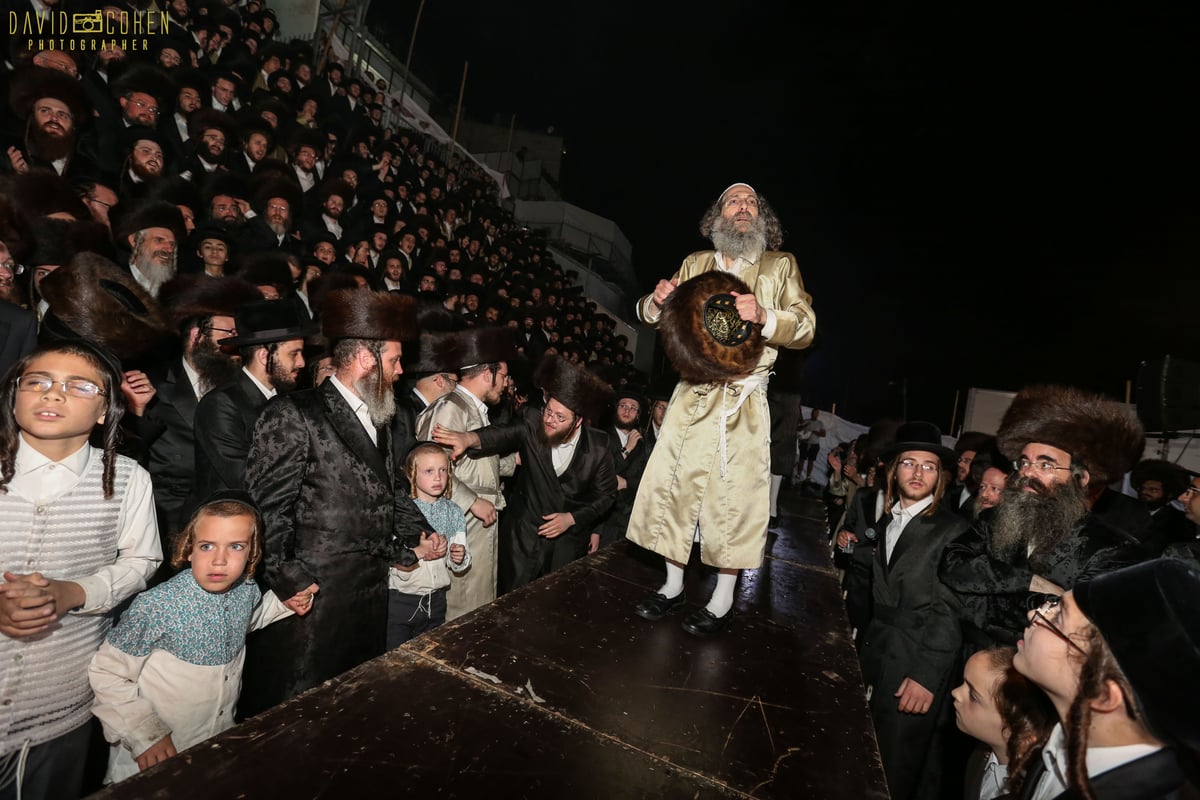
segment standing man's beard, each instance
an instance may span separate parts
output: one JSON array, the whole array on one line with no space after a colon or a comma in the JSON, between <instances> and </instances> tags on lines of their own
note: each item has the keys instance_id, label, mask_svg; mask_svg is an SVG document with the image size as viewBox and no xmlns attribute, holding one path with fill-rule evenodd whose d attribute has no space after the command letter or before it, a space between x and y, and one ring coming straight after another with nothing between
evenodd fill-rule
<instances>
[{"instance_id":1,"label":"standing man's beard","mask_svg":"<svg viewBox=\"0 0 1200 800\"><path fill-rule=\"evenodd\" d=\"M285 236L290 234L290 216L286 221L281 223L267 222L268 228L277 236Z\"/></svg>"},{"instance_id":2,"label":"standing man's beard","mask_svg":"<svg viewBox=\"0 0 1200 800\"><path fill-rule=\"evenodd\" d=\"M734 220L720 216L713 225L711 237L715 249L732 260L743 255L751 261L767 249L766 221L761 215L752 220L750 229L744 233L738 231Z\"/></svg>"},{"instance_id":3,"label":"standing man's beard","mask_svg":"<svg viewBox=\"0 0 1200 800\"><path fill-rule=\"evenodd\" d=\"M222 352L220 348L207 334L201 338L190 355L191 364L198 374L201 393L205 393L214 388L230 381L238 374L240 367L238 361Z\"/></svg>"},{"instance_id":4,"label":"standing man's beard","mask_svg":"<svg viewBox=\"0 0 1200 800\"><path fill-rule=\"evenodd\" d=\"M298 374L284 368L280 365L275 352L270 352L268 356L267 369L270 376L273 388L279 393L289 392L296 388L298 378Z\"/></svg>"},{"instance_id":5,"label":"standing man's beard","mask_svg":"<svg viewBox=\"0 0 1200 800\"><path fill-rule=\"evenodd\" d=\"M616 420L615 427L619 430L629 432L638 429L638 420L636 417L631 423L624 423L619 418Z\"/></svg>"},{"instance_id":6,"label":"standing man's beard","mask_svg":"<svg viewBox=\"0 0 1200 800\"><path fill-rule=\"evenodd\" d=\"M377 427L387 425L393 419L396 409L395 395L390 385L383 385L380 370L377 366L372 372L354 382L353 387L360 398L366 403L368 414L373 424Z\"/></svg>"},{"instance_id":7,"label":"standing man's beard","mask_svg":"<svg viewBox=\"0 0 1200 800\"><path fill-rule=\"evenodd\" d=\"M35 122L29 126L28 135L28 141L30 153L48 161L55 161L67 157L74 151L76 140L74 135L68 131L60 137L47 132Z\"/></svg>"},{"instance_id":8,"label":"standing man's beard","mask_svg":"<svg viewBox=\"0 0 1200 800\"><path fill-rule=\"evenodd\" d=\"M1003 499L994 512L994 522L991 532L992 547L1000 559L1010 562L1023 556L1028 552L1048 553L1070 535L1074 527L1088 512L1086 491L1074 475L1067 483L1055 485L1051 490L1026 476L1014 476L1006 486ZM1025 486L1032 487L1036 492L1025 492Z\"/></svg>"},{"instance_id":9,"label":"standing man's beard","mask_svg":"<svg viewBox=\"0 0 1200 800\"><path fill-rule=\"evenodd\" d=\"M553 434L547 434L544 425L538 427L538 435L542 442L552 449L566 442L576 431L575 426L558 431Z\"/></svg>"}]
</instances>

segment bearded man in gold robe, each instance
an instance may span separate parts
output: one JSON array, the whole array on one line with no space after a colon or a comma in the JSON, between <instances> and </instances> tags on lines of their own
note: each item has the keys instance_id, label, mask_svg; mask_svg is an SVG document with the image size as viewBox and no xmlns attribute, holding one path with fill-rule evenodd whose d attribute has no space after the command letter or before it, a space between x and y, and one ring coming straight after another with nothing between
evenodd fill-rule
<instances>
[{"instance_id":1,"label":"bearded man in gold robe","mask_svg":"<svg viewBox=\"0 0 1200 800\"><path fill-rule=\"evenodd\" d=\"M682 628L697 636L712 636L726 629L732 616L733 597L738 571L762 566L769 516L770 421L767 400L767 379L780 347L803 349L813 341L816 319L793 254L776 251L782 241L781 223L762 197L747 183L735 183L723 192L701 221L701 233L712 241L715 249L690 254L670 280L660 280L653 292L639 300L636 311L643 322L661 328L665 346L671 341L684 343L668 350L684 354L672 362L681 374L638 491L626 536L637 544L665 556L666 584L638 605L637 614L653 621L684 608L683 578L694 540L699 542L702 562L719 569L716 587L706 606L686 616ZM705 336L705 322L686 323L686 314L672 315L672 297L682 282L689 291L696 276L722 272L744 291L725 291L722 302L748 335L692 352L686 342ZM721 371L719 361L751 352L752 360L740 371Z\"/></svg>"}]
</instances>

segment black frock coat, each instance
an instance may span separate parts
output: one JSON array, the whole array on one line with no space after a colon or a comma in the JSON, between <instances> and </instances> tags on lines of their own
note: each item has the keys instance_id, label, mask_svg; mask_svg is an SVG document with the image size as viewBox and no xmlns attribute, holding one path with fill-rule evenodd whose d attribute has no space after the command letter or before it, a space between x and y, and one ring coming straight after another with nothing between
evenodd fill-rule
<instances>
[{"instance_id":1,"label":"black frock coat","mask_svg":"<svg viewBox=\"0 0 1200 800\"><path fill-rule=\"evenodd\" d=\"M1033 575L1038 575L1069 591L1079 579L1103 573L1144 560L1151 555L1131 535L1112 525L1104 518L1089 514L1076 525L1075 530L1048 553L1037 552L1028 557L1020 553L1007 560L1002 559L992 550L990 530L994 514L989 510L969 529L947 547L939 572L942 579L951 589L963 595L984 598L981 609L982 646L1014 646L1023 633L1027 620L1027 604Z\"/></svg>"},{"instance_id":2,"label":"black frock coat","mask_svg":"<svg viewBox=\"0 0 1200 800\"><path fill-rule=\"evenodd\" d=\"M152 477L155 502L159 517L160 532L164 538L181 530L187 520L187 502L192 492L195 475L195 445L193 425L198 400L180 360L176 360L163 380L156 384L156 395L142 416L139 431L148 452L147 469Z\"/></svg>"},{"instance_id":3,"label":"black frock coat","mask_svg":"<svg viewBox=\"0 0 1200 800\"><path fill-rule=\"evenodd\" d=\"M590 533L615 501L617 490L613 459L606 433L584 425L571 462L561 477L555 473L550 448L541 437L542 418L540 409L526 407L521 418L509 425L492 425L476 431L481 441L480 454L521 452L521 468L517 473L513 492L504 493L509 503L500 517L498 583L501 593L517 588L585 554ZM576 523L557 538L547 539L538 535L543 515L558 512L571 512Z\"/></svg>"},{"instance_id":4,"label":"black frock coat","mask_svg":"<svg viewBox=\"0 0 1200 800\"><path fill-rule=\"evenodd\" d=\"M961 655L960 600L938 578L938 565L946 545L965 530L968 523L952 511L940 507L928 516L919 516L909 522L895 546L890 563L886 560L885 527L880 527L872 580L873 613L859 648L864 683L873 689L869 703L891 796L899 800L920 796L918 790L934 788L941 779L934 734L945 724L945 700L957 675ZM931 710L922 715L900 713L895 693L907 676L934 694Z\"/></svg>"},{"instance_id":5,"label":"black frock coat","mask_svg":"<svg viewBox=\"0 0 1200 800\"><path fill-rule=\"evenodd\" d=\"M309 614L285 618L249 636L241 712L243 718L275 705L385 652L388 566L393 563L413 565L421 531L432 530L411 499L396 490L387 426L377 429L377 446L331 380L315 388L272 399L262 411L255 427L245 472L245 487L261 510L265 526L264 583L284 601L316 582L320 588Z\"/></svg>"},{"instance_id":6,"label":"black frock coat","mask_svg":"<svg viewBox=\"0 0 1200 800\"><path fill-rule=\"evenodd\" d=\"M195 491L188 505L192 510L217 490L243 490L246 463L256 420L269 400L243 370L231 381L210 391L199 401L194 418L195 450Z\"/></svg>"}]
</instances>

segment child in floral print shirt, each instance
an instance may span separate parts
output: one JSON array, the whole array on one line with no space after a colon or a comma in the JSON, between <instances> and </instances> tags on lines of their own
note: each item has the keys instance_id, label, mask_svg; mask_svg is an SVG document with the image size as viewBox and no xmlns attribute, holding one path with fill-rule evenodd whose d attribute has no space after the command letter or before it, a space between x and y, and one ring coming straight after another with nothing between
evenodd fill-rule
<instances>
[{"instance_id":1,"label":"child in floral print shirt","mask_svg":"<svg viewBox=\"0 0 1200 800\"><path fill-rule=\"evenodd\" d=\"M252 578L263 551L261 518L245 492L225 491L212 495L195 513L177 542L172 563L176 568L191 564L170 580L138 596L94 657L88 674L95 696L93 712L101 721L111 746L106 782L120 781L232 726L240 689L246 634L293 613L305 615L311 607L312 595L303 592L282 604L270 590L263 594Z\"/></svg>"}]
</instances>

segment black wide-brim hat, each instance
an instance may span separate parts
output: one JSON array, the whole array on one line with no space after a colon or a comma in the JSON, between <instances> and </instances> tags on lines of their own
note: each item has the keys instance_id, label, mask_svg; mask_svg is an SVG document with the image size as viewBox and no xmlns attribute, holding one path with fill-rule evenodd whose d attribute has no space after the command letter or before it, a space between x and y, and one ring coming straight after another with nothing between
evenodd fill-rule
<instances>
[{"instance_id":1,"label":"black wide-brim hat","mask_svg":"<svg viewBox=\"0 0 1200 800\"><path fill-rule=\"evenodd\" d=\"M662 334L663 347L671 363L683 379L692 383L720 382L744 378L751 374L757 366L765 345L760 326L740 319L734 307L735 295L751 293L751 289L737 277L719 270L696 276L678 285L663 305L659 328Z\"/></svg>"},{"instance_id":2,"label":"black wide-brim hat","mask_svg":"<svg viewBox=\"0 0 1200 800\"><path fill-rule=\"evenodd\" d=\"M946 447L943 443L940 428L932 423L915 421L902 424L896 429L895 438L882 452L880 457L886 462L890 462L901 453L909 451L921 451L935 453L947 470L954 470L958 456L952 448Z\"/></svg>"},{"instance_id":3,"label":"black wide-brim hat","mask_svg":"<svg viewBox=\"0 0 1200 800\"><path fill-rule=\"evenodd\" d=\"M295 303L276 300L263 300L246 304L239 308L234 315L238 336L220 339L217 343L223 346L238 348L306 338L317 333L317 327L301 316L300 306Z\"/></svg>"},{"instance_id":4,"label":"black wide-brim hat","mask_svg":"<svg viewBox=\"0 0 1200 800\"><path fill-rule=\"evenodd\" d=\"M1139 707L1152 733L1173 743L1182 744L1194 751L1200 750L1200 694L1194 685L1200 672L1200 616L1195 612L1200 605L1200 571L1194 563L1168 558L1160 558L1078 581L1072 589L1077 606L1097 627L1133 689Z\"/></svg>"}]
</instances>

